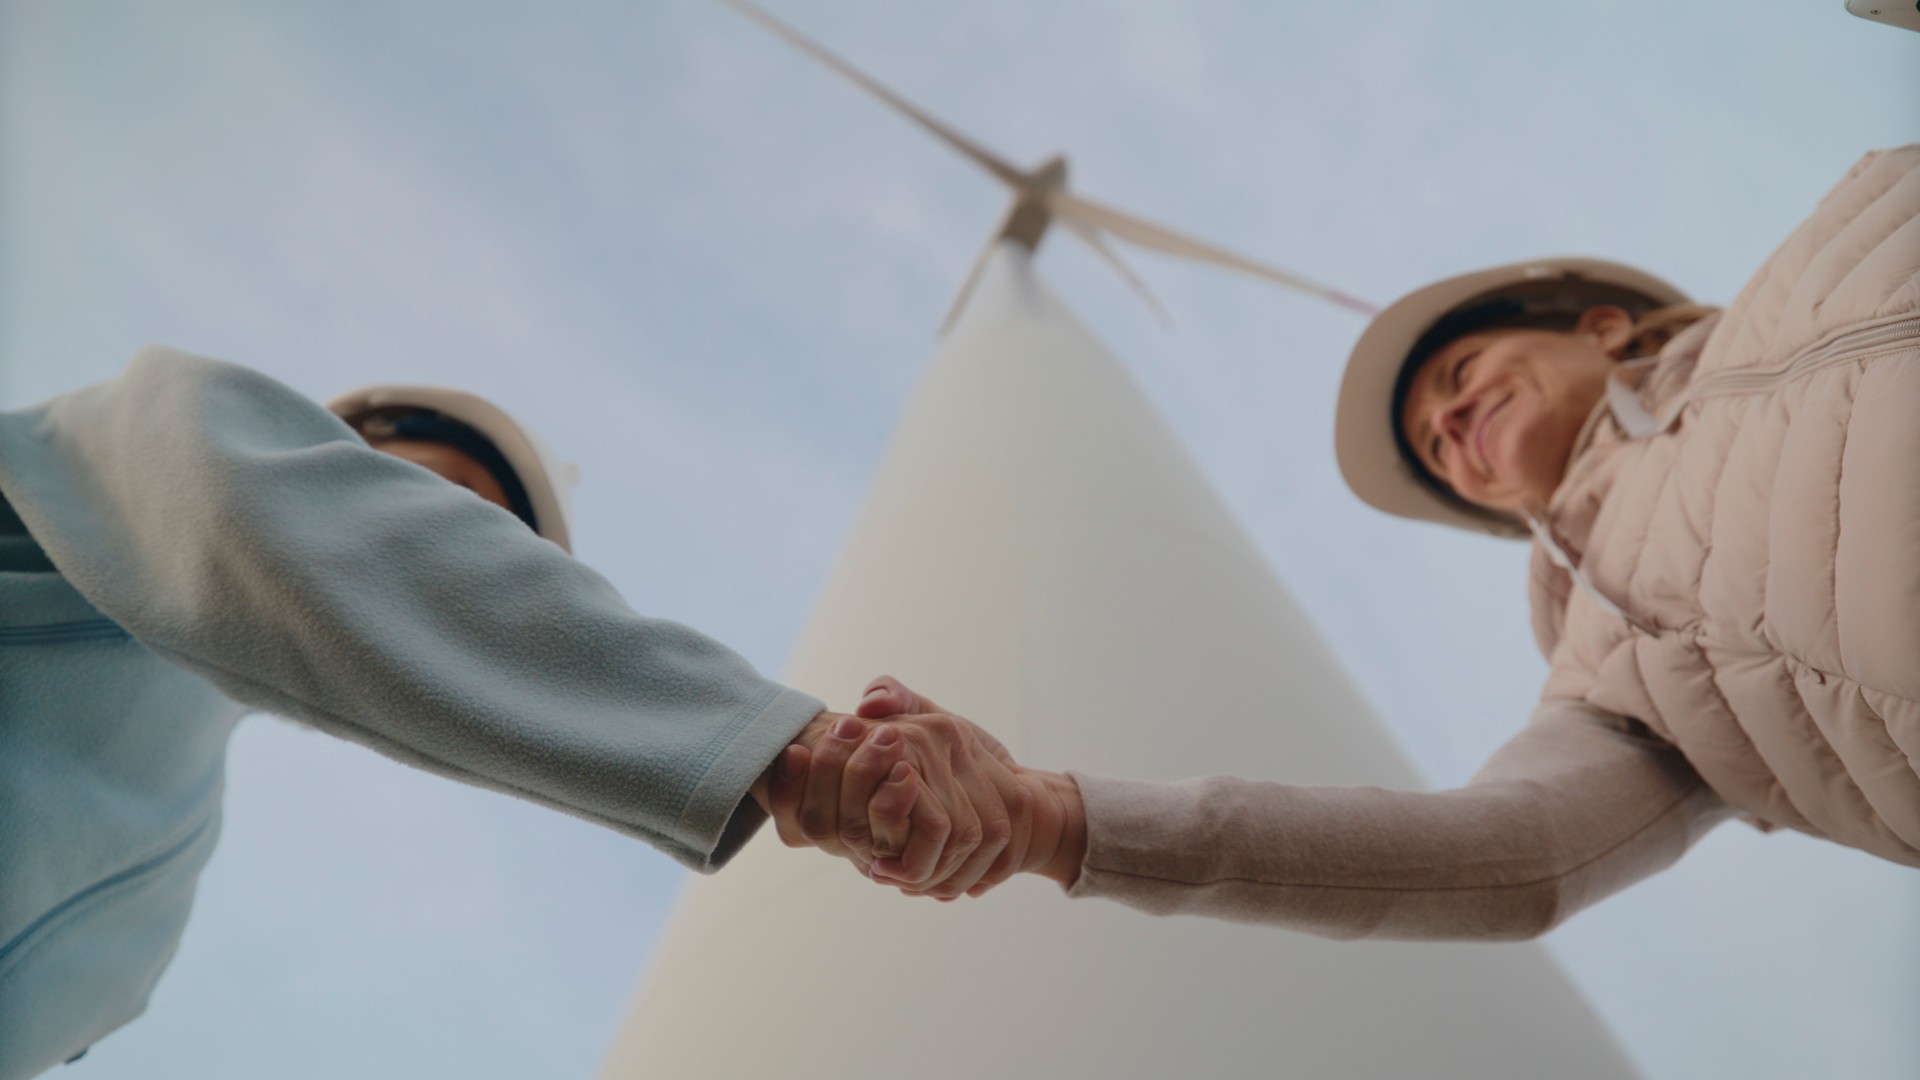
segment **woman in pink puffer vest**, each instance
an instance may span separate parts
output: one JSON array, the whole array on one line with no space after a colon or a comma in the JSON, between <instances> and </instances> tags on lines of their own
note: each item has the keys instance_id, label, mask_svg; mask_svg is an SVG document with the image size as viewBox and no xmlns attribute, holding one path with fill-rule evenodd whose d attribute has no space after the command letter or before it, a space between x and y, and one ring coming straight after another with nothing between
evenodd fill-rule
<instances>
[{"instance_id":1,"label":"woman in pink puffer vest","mask_svg":"<svg viewBox=\"0 0 1920 1080\"><path fill-rule=\"evenodd\" d=\"M1603 408L1581 432L1546 499L1505 502L1536 536L1531 585L1536 636L1553 666L1543 700L1634 722L1678 752L1719 799L1762 826L1788 827L1920 867L1920 363L1920 147L1875 154L1862 161L1770 259L1725 312L1698 319L1647 360L1626 359L1603 387ZM1403 403L1401 432L1427 424L1426 409L1470 425L1490 411L1469 371L1468 386ZM1424 484L1440 513L1477 512L1447 497L1474 484L1471 449L1456 484ZM1341 462L1365 498L1383 478L1344 452ZM1426 476L1452 476L1457 462L1414 451ZM1621 334L1704 310L1667 308ZM1433 354L1431 368L1474 348L1469 340ZM1641 355L1622 338L1613 359Z\"/></svg>"},{"instance_id":2,"label":"woman in pink puffer vest","mask_svg":"<svg viewBox=\"0 0 1920 1080\"><path fill-rule=\"evenodd\" d=\"M1723 312L1696 306L1658 277L1599 259L1552 259L1468 274L1414 292L1378 315L1356 346L1341 390L1335 442L1343 475L1365 502L1397 515L1533 540L1532 618L1552 670L1534 718L1462 789L1432 793L1298 786L1222 776L1169 784L1014 768L1032 796L1026 859L968 883L914 882L913 892L981 891L1017 869L1046 873L1076 896L1104 896L1147 910L1272 922L1336 937L1507 938L1537 935L1584 906L1672 863L1704 832L1732 815L1829 839L1905 865L1920 866L1920 145L1868 155L1821 203ZM899 682L881 679L859 708L864 717L939 711ZM783 837L808 844L798 825L811 794L799 780L771 793ZM872 824L904 836L904 818Z\"/></svg>"}]
</instances>

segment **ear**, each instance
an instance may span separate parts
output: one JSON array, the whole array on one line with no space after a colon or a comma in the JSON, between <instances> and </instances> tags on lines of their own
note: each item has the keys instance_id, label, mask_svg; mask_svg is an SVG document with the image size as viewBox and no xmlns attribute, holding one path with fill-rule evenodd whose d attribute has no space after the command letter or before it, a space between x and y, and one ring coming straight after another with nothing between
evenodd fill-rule
<instances>
[{"instance_id":1,"label":"ear","mask_svg":"<svg viewBox=\"0 0 1920 1080\"><path fill-rule=\"evenodd\" d=\"M1581 314L1574 332L1594 337L1603 351L1618 360L1620 352L1633 337L1634 320L1628 312L1618 306L1598 305L1587 309Z\"/></svg>"}]
</instances>

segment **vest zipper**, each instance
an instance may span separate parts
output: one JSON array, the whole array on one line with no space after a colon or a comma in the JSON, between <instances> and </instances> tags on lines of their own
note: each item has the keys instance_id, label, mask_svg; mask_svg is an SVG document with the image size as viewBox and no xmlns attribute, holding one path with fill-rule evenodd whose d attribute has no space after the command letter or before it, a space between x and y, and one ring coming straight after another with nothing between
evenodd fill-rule
<instances>
[{"instance_id":1,"label":"vest zipper","mask_svg":"<svg viewBox=\"0 0 1920 1080\"><path fill-rule=\"evenodd\" d=\"M1776 369L1762 372L1742 371L1711 375L1682 391L1684 399L1688 402L1714 397L1754 392L1845 362L1859 358L1859 354L1920 338L1920 317L1904 316L1892 322L1848 332L1805 349Z\"/></svg>"},{"instance_id":2,"label":"vest zipper","mask_svg":"<svg viewBox=\"0 0 1920 1080\"><path fill-rule=\"evenodd\" d=\"M1903 316L1893 321L1846 332L1804 349L1777 368L1762 372L1741 371L1709 376L1682 389L1677 400L1662 409L1660 417L1650 416L1635 394L1616 379L1609 378L1606 395L1576 443L1576 455L1599 416L1610 412L1630 441L1667 431L1690 403L1711 398L1755 392L1858 358L1863 354L1920 337L1920 316ZM1552 529L1550 514L1542 518L1526 512L1527 526L1554 564L1569 573L1575 584L1602 608L1650 635L1657 633L1653 624L1606 594L1592 581Z\"/></svg>"}]
</instances>

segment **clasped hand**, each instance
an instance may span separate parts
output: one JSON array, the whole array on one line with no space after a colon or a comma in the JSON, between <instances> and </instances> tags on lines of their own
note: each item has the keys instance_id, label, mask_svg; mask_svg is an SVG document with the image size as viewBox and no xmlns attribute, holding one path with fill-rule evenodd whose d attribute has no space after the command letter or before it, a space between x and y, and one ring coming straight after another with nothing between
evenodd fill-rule
<instances>
[{"instance_id":1,"label":"clasped hand","mask_svg":"<svg viewBox=\"0 0 1920 1080\"><path fill-rule=\"evenodd\" d=\"M1078 790L1068 776L1019 766L999 740L973 723L944 710L889 676L870 683L854 715L823 713L778 757L754 792L772 816L781 839L790 846L811 846L847 858L863 875L909 894L948 900L982 894L1019 872L1035 872L1071 885L1084 853L1085 835Z\"/></svg>"}]
</instances>

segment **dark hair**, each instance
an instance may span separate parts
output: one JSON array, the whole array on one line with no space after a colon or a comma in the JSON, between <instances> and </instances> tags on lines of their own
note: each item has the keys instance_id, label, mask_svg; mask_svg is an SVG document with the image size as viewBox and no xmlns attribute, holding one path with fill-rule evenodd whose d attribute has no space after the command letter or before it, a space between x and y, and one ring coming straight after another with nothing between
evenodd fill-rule
<instances>
[{"instance_id":1,"label":"dark hair","mask_svg":"<svg viewBox=\"0 0 1920 1080\"><path fill-rule=\"evenodd\" d=\"M500 484L512 513L537 533L539 525L527 491L517 472L493 442L472 426L432 409L414 406L386 406L371 409L346 417L345 421L366 439L402 439L440 443L466 454L480 464Z\"/></svg>"},{"instance_id":2,"label":"dark hair","mask_svg":"<svg viewBox=\"0 0 1920 1080\"><path fill-rule=\"evenodd\" d=\"M1500 290L1497 295L1475 297L1442 316L1415 341L1401 367L1391 395L1388 421L1398 452L1420 482L1453 507L1504 526L1513 524L1508 515L1466 501L1425 466L1408 439L1400 419L1415 377L1433 355L1451 343L1470 334L1503 329L1530 329L1566 333L1574 330L1585 310L1598 306L1619 306L1635 320L1632 334L1621 352L1623 358L1655 353L1680 330L1716 309L1697 305L1660 306L1652 298L1636 291L1578 279L1558 279Z\"/></svg>"}]
</instances>

